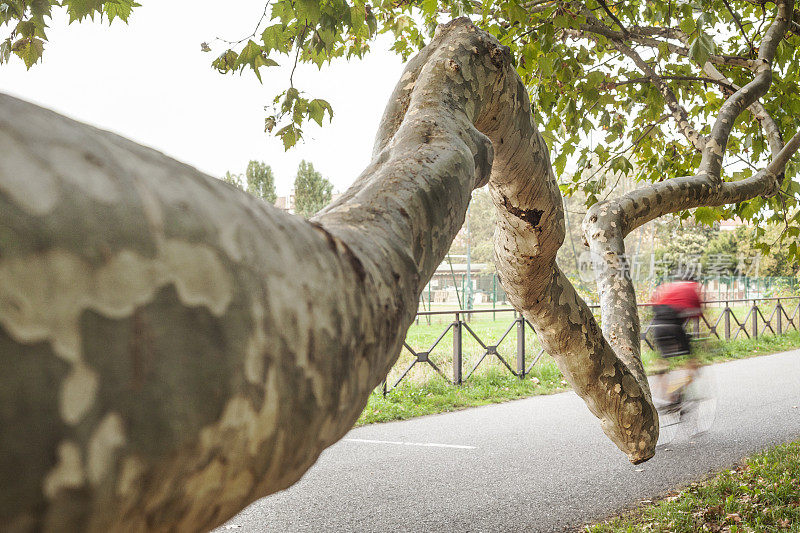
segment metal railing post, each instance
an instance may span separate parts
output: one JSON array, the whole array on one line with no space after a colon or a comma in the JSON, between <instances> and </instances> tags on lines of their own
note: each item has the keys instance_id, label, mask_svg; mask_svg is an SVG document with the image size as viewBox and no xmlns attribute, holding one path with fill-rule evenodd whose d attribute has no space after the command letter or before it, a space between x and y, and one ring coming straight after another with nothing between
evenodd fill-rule
<instances>
[{"instance_id":1,"label":"metal railing post","mask_svg":"<svg viewBox=\"0 0 800 533\"><path fill-rule=\"evenodd\" d=\"M757 323L758 313L757 300L753 300L752 317L752 337L757 339L758 333L758 321Z\"/></svg>"},{"instance_id":2,"label":"metal railing post","mask_svg":"<svg viewBox=\"0 0 800 533\"><path fill-rule=\"evenodd\" d=\"M521 313L517 321L517 375L522 379L525 375L525 320Z\"/></svg>"},{"instance_id":3,"label":"metal railing post","mask_svg":"<svg viewBox=\"0 0 800 533\"><path fill-rule=\"evenodd\" d=\"M724 311L724 332L726 340L730 340L731 336L731 324L730 315L731 311L729 307L728 303L726 300Z\"/></svg>"},{"instance_id":4,"label":"metal railing post","mask_svg":"<svg viewBox=\"0 0 800 533\"><path fill-rule=\"evenodd\" d=\"M462 327L461 318L459 313L455 313L455 320L453 324L453 383L459 385L462 383Z\"/></svg>"},{"instance_id":5,"label":"metal railing post","mask_svg":"<svg viewBox=\"0 0 800 533\"><path fill-rule=\"evenodd\" d=\"M780 299L777 300L776 309L777 320L776 327L777 329L776 334L780 336L783 332L782 323L782 319L783 309L781 304Z\"/></svg>"}]
</instances>

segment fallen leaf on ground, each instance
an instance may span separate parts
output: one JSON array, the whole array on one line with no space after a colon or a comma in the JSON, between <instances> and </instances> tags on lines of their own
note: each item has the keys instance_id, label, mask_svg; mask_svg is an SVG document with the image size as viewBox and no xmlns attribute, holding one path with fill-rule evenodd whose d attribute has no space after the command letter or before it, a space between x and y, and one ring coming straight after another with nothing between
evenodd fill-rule
<instances>
[{"instance_id":1,"label":"fallen leaf on ground","mask_svg":"<svg viewBox=\"0 0 800 533\"><path fill-rule=\"evenodd\" d=\"M736 523L740 523L742 520L741 516L737 513L731 513L726 515L726 520L730 520Z\"/></svg>"}]
</instances>

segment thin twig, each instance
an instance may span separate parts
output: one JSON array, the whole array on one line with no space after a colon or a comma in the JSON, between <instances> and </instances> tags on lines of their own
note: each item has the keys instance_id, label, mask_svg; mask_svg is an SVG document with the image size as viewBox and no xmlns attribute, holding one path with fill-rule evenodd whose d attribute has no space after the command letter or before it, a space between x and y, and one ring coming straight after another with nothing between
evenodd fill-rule
<instances>
[{"instance_id":1,"label":"thin twig","mask_svg":"<svg viewBox=\"0 0 800 533\"><path fill-rule=\"evenodd\" d=\"M740 160L740 162L744 163L751 167L752 170L758 171L758 168L749 161L743 158L738 154L732 154Z\"/></svg>"},{"instance_id":2,"label":"thin twig","mask_svg":"<svg viewBox=\"0 0 800 533\"><path fill-rule=\"evenodd\" d=\"M731 89L735 91L738 88L731 83L707 77L695 76L669 75L661 75L660 77L663 79L682 81L696 81L710 83ZM634 78L613 83L615 87L618 86L633 83L648 83L653 81L648 77L641 77L639 78Z\"/></svg>"},{"instance_id":3,"label":"thin twig","mask_svg":"<svg viewBox=\"0 0 800 533\"><path fill-rule=\"evenodd\" d=\"M622 23L611 11L606 4L605 0L598 0L598 2L604 10L609 16L620 28L623 34L626 38L629 37L629 32Z\"/></svg>"},{"instance_id":4,"label":"thin twig","mask_svg":"<svg viewBox=\"0 0 800 533\"><path fill-rule=\"evenodd\" d=\"M752 42L748 38L744 28L739 17L734 11L727 0L723 0L726 7L732 16L736 24L739 28L742 34L750 49L752 57L756 55L755 47Z\"/></svg>"},{"instance_id":5,"label":"thin twig","mask_svg":"<svg viewBox=\"0 0 800 533\"><path fill-rule=\"evenodd\" d=\"M293 81L293 77L298 64L300 51L302 48L302 42L308 29L308 24L306 23L301 33L296 40L297 46L294 62L290 75L289 79L290 83L290 87L294 88Z\"/></svg>"},{"instance_id":6,"label":"thin twig","mask_svg":"<svg viewBox=\"0 0 800 533\"><path fill-rule=\"evenodd\" d=\"M272 0L268 0L265 5L263 13L260 18L253 32L245 37L237 41L233 41L224 39L220 37L216 37L214 41L222 42L231 46L237 46L247 40L255 36L260 28L264 20L267 16L267 12Z\"/></svg>"}]
</instances>

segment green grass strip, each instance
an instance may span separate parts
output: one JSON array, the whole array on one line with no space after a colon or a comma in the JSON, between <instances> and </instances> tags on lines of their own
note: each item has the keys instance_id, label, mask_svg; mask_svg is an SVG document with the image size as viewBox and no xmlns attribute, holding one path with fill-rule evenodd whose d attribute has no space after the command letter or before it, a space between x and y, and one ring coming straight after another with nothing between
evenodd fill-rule
<instances>
[{"instance_id":1,"label":"green grass strip","mask_svg":"<svg viewBox=\"0 0 800 533\"><path fill-rule=\"evenodd\" d=\"M800 441L779 446L750 458L742 466L727 470L706 481L695 483L657 503L636 510L622 517L617 517L603 523L586 527L586 531L592 533L650 531L654 532L687 533L701 531L738 533L743 532L759 532L800 531Z\"/></svg>"},{"instance_id":2,"label":"green grass strip","mask_svg":"<svg viewBox=\"0 0 800 533\"><path fill-rule=\"evenodd\" d=\"M469 407L501 402L543 394L549 394L565 390L567 385L552 358L544 356L524 379L517 378L504 369L492 368L476 373L460 386L453 385L431 371L432 377L423 383L403 383L384 398L380 391L374 391L355 426L380 422L409 419L414 417L457 410ZM800 333L793 331L780 336L763 336L756 339L740 339L733 341L705 341L695 353L704 364L768 354L800 348ZM645 350L641 357L646 369L650 369L657 356L653 351ZM678 365L682 361L678 358L672 363Z\"/></svg>"}]
</instances>

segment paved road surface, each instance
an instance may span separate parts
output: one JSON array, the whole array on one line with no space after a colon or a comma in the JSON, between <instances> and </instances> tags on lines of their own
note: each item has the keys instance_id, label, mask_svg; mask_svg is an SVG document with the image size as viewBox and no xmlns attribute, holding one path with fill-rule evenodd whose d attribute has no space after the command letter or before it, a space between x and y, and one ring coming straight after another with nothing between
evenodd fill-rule
<instances>
[{"instance_id":1,"label":"paved road surface","mask_svg":"<svg viewBox=\"0 0 800 533\"><path fill-rule=\"evenodd\" d=\"M301 481L289 489L256 502L217 531L245 532L396 531L427 532L564 531L612 514L728 466L748 454L774 444L800 439L800 350L712 366L718 390L717 420L711 432L702 440L677 439L646 463L633 467L602 433L596 420L573 392L544 396L400 422L374 425L356 429L322 455Z\"/></svg>"}]
</instances>

